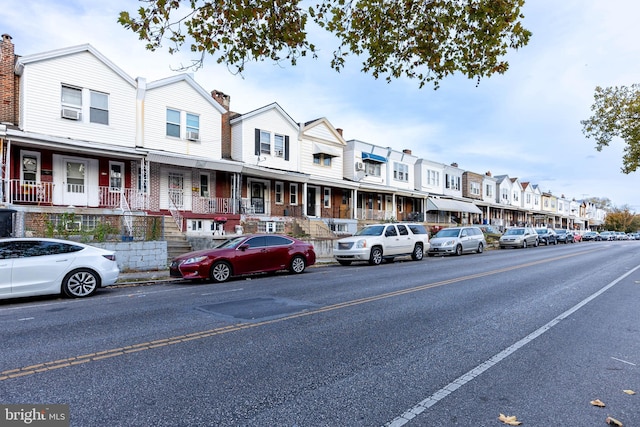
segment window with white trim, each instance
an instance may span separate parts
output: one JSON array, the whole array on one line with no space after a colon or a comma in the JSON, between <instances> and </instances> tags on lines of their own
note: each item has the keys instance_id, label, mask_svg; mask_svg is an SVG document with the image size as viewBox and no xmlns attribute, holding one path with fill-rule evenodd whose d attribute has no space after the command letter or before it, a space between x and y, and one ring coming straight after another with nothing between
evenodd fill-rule
<instances>
[{"instance_id":1,"label":"window with white trim","mask_svg":"<svg viewBox=\"0 0 640 427\"><path fill-rule=\"evenodd\" d=\"M166 135L173 137L180 138L181 128L180 130L181 124L180 125L181 116L181 112L178 110L167 108L166 113Z\"/></svg>"},{"instance_id":2,"label":"window with white trim","mask_svg":"<svg viewBox=\"0 0 640 427\"><path fill-rule=\"evenodd\" d=\"M371 176L380 177L381 175L381 164L377 162L373 162L367 161L365 160L364 162L366 174Z\"/></svg>"},{"instance_id":3,"label":"window with white trim","mask_svg":"<svg viewBox=\"0 0 640 427\"><path fill-rule=\"evenodd\" d=\"M275 134L277 135L274 135L274 156L277 157L284 157L284 152L285 148L284 147L285 137L282 135Z\"/></svg>"},{"instance_id":4,"label":"window with white trim","mask_svg":"<svg viewBox=\"0 0 640 427\"><path fill-rule=\"evenodd\" d=\"M408 165L400 163L394 162L394 179L399 181L408 182L408 175L409 169Z\"/></svg>"},{"instance_id":5,"label":"window with white trim","mask_svg":"<svg viewBox=\"0 0 640 427\"><path fill-rule=\"evenodd\" d=\"M332 157L326 154L322 153L318 153L313 155L313 163L318 165L330 167L331 165L331 161Z\"/></svg>"},{"instance_id":6,"label":"window with white trim","mask_svg":"<svg viewBox=\"0 0 640 427\"><path fill-rule=\"evenodd\" d=\"M489 197L493 197L493 186L489 184L487 184L486 187L486 196Z\"/></svg>"},{"instance_id":7,"label":"window with white trim","mask_svg":"<svg viewBox=\"0 0 640 427\"><path fill-rule=\"evenodd\" d=\"M284 186L283 187L283 182L276 181L275 184L275 191L274 189L275 195L275 204L280 205L284 204L283 192Z\"/></svg>"},{"instance_id":8,"label":"window with white trim","mask_svg":"<svg viewBox=\"0 0 640 427\"><path fill-rule=\"evenodd\" d=\"M327 187L324 188L323 204L324 208L330 208L331 206L331 189Z\"/></svg>"},{"instance_id":9,"label":"window with white trim","mask_svg":"<svg viewBox=\"0 0 640 427\"><path fill-rule=\"evenodd\" d=\"M293 205L297 205L298 203L298 185L291 182L290 187L290 204Z\"/></svg>"},{"instance_id":10,"label":"window with white trim","mask_svg":"<svg viewBox=\"0 0 640 427\"><path fill-rule=\"evenodd\" d=\"M21 181L31 181L35 182L40 181L40 172L41 168L40 153L38 152L25 151L21 151Z\"/></svg>"},{"instance_id":11,"label":"window with white trim","mask_svg":"<svg viewBox=\"0 0 640 427\"><path fill-rule=\"evenodd\" d=\"M456 190L460 190L460 186L461 178L458 176L450 174L445 174L445 178L446 180L445 182L446 188Z\"/></svg>"},{"instance_id":12,"label":"window with white trim","mask_svg":"<svg viewBox=\"0 0 640 427\"><path fill-rule=\"evenodd\" d=\"M260 153L263 154L271 154L271 133L267 131L261 130L260 131Z\"/></svg>"},{"instance_id":13,"label":"window with white trim","mask_svg":"<svg viewBox=\"0 0 640 427\"><path fill-rule=\"evenodd\" d=\"M186 139L193 140L200 140L199 131L200 126L199 123L199 116L195 114L190 113L186 113L186 133L187 131Z\"/></svg>"},{"instance_id":14,"label":"window with white trim","mask_svg":"<svg viewBox=\"0 0 640 427\"><path fill-rule=\"evenodd\" d=\"M124 162L117 162L109 161L109 192L122 192L124 185Z\"/></svg>"},{"instance_id":15,"label":"window with white trim","mask_svg":"<svg viewBox=\"0 0 640 427\"><path fill-rule=\"evenodd\" d=\"M201 173L200 176L200 197L206 198L210 198L210 177L208 173Z\"/></svg>"},{"instance_id":16,"label":"window with white trim","mask_svg":"<svg viewBox=\"0 0 640 427\"><path fill-rule=\"evenodd\" d=\"M470 191L472 195L480 196L480 183L471 181L473 182L470 183Z\"/></svg>"},{"instance_id":17,"label":"window with white trim","mask_svg":"<svg viewBox=\"0 0 640 427\"><path fill-rule=\"evenodd\" d=\"M90 103L89 120L91 123L95 123L109 125L109 97L107 94L95 91L90 91Z\"/></svg>"},{"instance_id":18,"label":"window with white trim","mask_svg":"<svg viewBox=\"0 0 640 427\"><path fill-rule=\"evenodd\" d=\"M428 185L437 186L439 185L440 174L438 171L432 170L428 170L426 171L427 179L427 183Z\"/></svg>"}]
</instances>

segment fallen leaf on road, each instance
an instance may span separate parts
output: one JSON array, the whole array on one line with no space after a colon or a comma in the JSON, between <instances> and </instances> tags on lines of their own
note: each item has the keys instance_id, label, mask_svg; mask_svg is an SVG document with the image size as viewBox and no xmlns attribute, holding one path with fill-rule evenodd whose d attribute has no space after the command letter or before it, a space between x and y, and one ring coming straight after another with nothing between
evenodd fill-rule
<instances>
[{"instance_id":1,"label":"fallen leaf on road","mask_svg":"<svg viewBox=\"0 0 640 427\"><path fill-rule=\"evenodd\" d=\"M593 399L590 403L594 406L603 407L605 407L605 404L601 401L598 399L594 400Z\"/></svg>"},{"instance_id":2,"label":"fallen leaf on road","mask_svg":"<svg viewBox=\"0 0 640 427\"><path fill-rule=\"evenodd\" d=\"M636 393L632 390L623 390L623 392L629 395L635 395Z\"/></svg>"},{"instance_id":3,"label":"fallen leaf on road","mask_svg":"<svg viewBox=\"0 0 640 427\"><path fill-rule=\"evenodd\" d=\"M613 426L622 427L623 425L621 422L611 417L607 417L606 419L606 423L609 425Z\"/></svg>"},{"instance_id":4,"label":"fallen leaf on road","mask_svg":"<svg viewBox=\"0 0 640 427\"><path fill-rule=\"evenodd\" d=\"M517 421L517 417L515 416L505 416L504 414L500 413L498 419L498 420L508 425L517 426L523 424L519 421Z\"/></svg>"}]
</instances>

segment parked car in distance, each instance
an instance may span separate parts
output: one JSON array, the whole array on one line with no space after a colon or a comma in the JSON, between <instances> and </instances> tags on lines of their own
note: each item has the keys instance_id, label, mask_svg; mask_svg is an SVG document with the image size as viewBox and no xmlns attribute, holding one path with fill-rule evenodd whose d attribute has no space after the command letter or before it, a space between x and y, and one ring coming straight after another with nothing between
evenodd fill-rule
<instances>
[{"instance_id":1,"label":"parked car in distance","mask_svg":"<svg viewBox=\"0 0 640 427\"><path fill-rule=\"evenodd\" d=\"M98 288L112 285L118 280L119 272L115 252L68 240L45 238L0 238L0 299L53 294L62 294L70 298L87 297L95 293Z\"/></svg>"},{"instance_id":2,"label":"parked car in distance","mask_svg":"<svg viewBox=\"0 0 640 427\"><path fill-rule=\"evenodd\" d=\"M477 226L483 233L488 234L500 235L502 234L499 230L494 227L490 225L483 224L481 225L477 225Z\"/></svg>"},{"instance_id":3,"label":"parked car in distance","mask_svg":"<svg viewBox=\"0 0 640 427\"><path fill-rule=\"evenodd\" d=\"M585 241L600 241L601 239L600 235L598 232L592 231L588 231L582 235L582 240Z\"/></svg>"},{"instance_id":4,"label":"parked car in distance","mask_svg":"<svg viewBox=\"0 0 640 427\"><path fill-rule=\"evenodd\" d=\"M561 243L567 244L568 243L575 243L574 239L573 234L569 231L565 229L555 229L556 232L558 237L558 242Z\"/></svg>"},{"instance_id":5,"label":"parked car in distance","mask_svg":"<svg viewBox=\"0 0 640 427\"><path fill-rule=\"evenodd\" d=\"M355 261L366 261L373 265L378 265L384 260L391 262L395 257L410 255L413 260L422 260L425 254L429 249L429 239L427 230L422 224L414 223L385 223L368 225L361 229L352 236L340 239L334 243L333 254L335 259L342 265L349 265Z\"/></svg>"},{"instance_id":6,"label":"parked car in distance","mask_svg":"<svg viewBox=\"0 0 640 427\"><path fill-rule=\"evenodd\" d=\"M487 244L483 233L480 227L472 226L466 227L454 227L442 229L434 236L430 240L430 244L428 256L433 256L437 254L451 254L460 255L472 252L482 253Z\"/></svg>"},{"instance_id":7,"label":"parked car in distance","mask_svg":"<svg viewBox=\"0 0 640 427\"><path fill-rule=\"evenodd\" d=\"M612 232L608 231L603 231L599 233L599 234L602 241L609 241L614 240L614 236Z\"/></svg>"},{"instance_id":8,"label":"parked car in distance","mask_svg":"<svg viewBox=\"0 0 640 427\"><path fill-rule=\"evenodd\" d=\"M190 252L174 258L170 264L170 276L185 279L207 279L217 282L223 282L234 276L287 270L294 274L303 273L306 267L316 263L316 255L312 244L287 236L274 234L250 234L231 238L214 248Z\"/></svg>"},{"instance_id":9,"label":"parked car in distance","mask_svg":"<svg viewBox=\"0 0 640 427\"><path fill-rule=\"evenodd\" d=\"M572 231L571 233L572 233L574 240L574 242L580 242L584 239L582 239L582 235L580 232L576 231Z\"/></svg>"},{"instance_id":10,"label":"parked car in distance","mask_svg":"<svg viewBox=\"0 0 640 427\"><path fill-rule=\"evenodd\" d=\"M500 249L511 247L518 247L525 248L529 246L538 246L539 242L537 232L531 227L513 227L506 230L499 240L499 245Z\"/></svg>"},{"instance_id":11,"label":"parked car in distance","mask_svg":"<svg viewBox=\"0 0 640 427\"><path fill-rule=\"evenodd\" d=\"M535 230L538 235L539 244L551 245L549 244L557 245L558 241L556 232L552 229L548 228L537 228Z\"/></svg>"}]
</instances>

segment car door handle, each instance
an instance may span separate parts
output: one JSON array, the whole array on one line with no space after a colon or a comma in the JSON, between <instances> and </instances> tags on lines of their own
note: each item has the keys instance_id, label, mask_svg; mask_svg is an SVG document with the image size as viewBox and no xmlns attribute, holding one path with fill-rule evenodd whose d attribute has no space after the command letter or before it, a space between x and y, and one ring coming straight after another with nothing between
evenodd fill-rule
<instances>
[{"instance_id":1,"label":"car door handle","mask_svg":"<svg viewBox=\"0 0 640 427\"><path fill-rule=\"evenodd\" d=\"M60 260L56 260L57 263L66 262L69 260L67 259L64 259Z\"/></svg>"}]
</instances>

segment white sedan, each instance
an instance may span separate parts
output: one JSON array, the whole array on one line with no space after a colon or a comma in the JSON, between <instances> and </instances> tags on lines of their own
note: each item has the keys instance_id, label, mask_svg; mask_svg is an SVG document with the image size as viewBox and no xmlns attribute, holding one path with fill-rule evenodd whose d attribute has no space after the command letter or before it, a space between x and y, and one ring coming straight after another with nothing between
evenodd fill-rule
<instances>
[{"instance_id":1,"label":"white sedan","mask_svg":"<svg viewBox=\"0 0 640 427\"><path fill-rule=\"evenodd\" d=\"M102 249L76 242L49 238L0 238L0 299L52 294L63 294L70 298L86 297L95 293L98 288L115 284L119 274L115 252Z\"/></svg>"}]
</instances>

